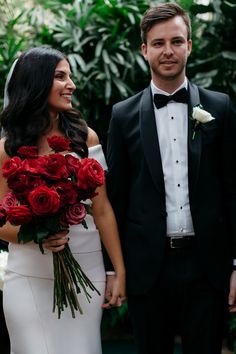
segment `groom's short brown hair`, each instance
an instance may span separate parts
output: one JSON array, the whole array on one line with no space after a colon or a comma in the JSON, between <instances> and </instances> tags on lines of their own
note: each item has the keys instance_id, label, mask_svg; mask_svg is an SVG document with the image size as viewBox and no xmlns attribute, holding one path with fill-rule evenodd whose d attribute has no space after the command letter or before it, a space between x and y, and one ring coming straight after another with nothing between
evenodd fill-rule
<instances>
[{"instance_id":1,"label":"groom's short brown hair","mask_svg":"<svg viewBox=\"0 0 236 354\"><path fill-rule=\"evenodd\" d=\"M191 21L189 16L187 12L181 7L175 3L163 3L158 5L147 10L144 14L143 19L142 17L140 28L141 26L141 36L143 43L147 44L147 34L155 24L166 21L177 16L181 16L183 20L186 25L187 29L188 36L187 40L191 38Z\"/></svg>"}]
</instances>

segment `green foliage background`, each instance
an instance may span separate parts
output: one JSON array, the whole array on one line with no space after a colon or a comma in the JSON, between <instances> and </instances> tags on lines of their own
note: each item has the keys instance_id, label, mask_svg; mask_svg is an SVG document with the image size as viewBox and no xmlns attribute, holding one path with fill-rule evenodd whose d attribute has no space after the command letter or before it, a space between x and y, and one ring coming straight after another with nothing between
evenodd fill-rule
<instances>
[{"instance_id":1,"label":"green foliage background","mask_svg":"<svg viewBox=\"0 0 236 354\"><path fill-rule=\"evenodd\" d=\"M140 52L140 35L139 24L142 15L147 8L163 1L134 0L34 0L25 1L21 0L0 0L0 105L3 99L3 90L6 76L13 61L22 51L37 45L50 45L64 52L68 55L77 89L74 98L74 105L80 109L88 122L98 133L101 139L105 141L112 105L144 88L148 83L150 78L148 68ZM189 11L192 19L193 33L193 51L190 57L187 71L188 77L200 85L229 93L236 102L236 38L234 34L236 27L236 0L215 0L206 5L198 4L198 1L183 0L177 2Z\"/></svg>"},{"instance_id":2,"label":"green foliage background","mask_svg":"<svg viewBox=\"0 0 236 354\"><path fill-rule=\"evenodd\" d=\"M55 47L68 55L77 89L74 96L74 106L80 109L91 127L96 130L101 140L105 144L112 105L117 102L141 90L148 84L150 77L148 68L141 55L140 48L141 43L139 25L143 13L150 6L164 1L138 0L5 0L0 0L0 106L2 106L5 81L12 63L17 56L26 49L40 45L47 45ZM190 79L199 85L228 93L236 104L236 0L219 0L209 1L208 5L200 4L201 1L183 0L177 2L189 11L192 20L193 36L193 50L188 63L187 74ZM114 318L124 320L124 311L120 309L113 311L108 317L110 324L114 324ZM231 317L230 326L234 339L236 336L236 323L235 316Z\"/></svg>"}]
</instances>

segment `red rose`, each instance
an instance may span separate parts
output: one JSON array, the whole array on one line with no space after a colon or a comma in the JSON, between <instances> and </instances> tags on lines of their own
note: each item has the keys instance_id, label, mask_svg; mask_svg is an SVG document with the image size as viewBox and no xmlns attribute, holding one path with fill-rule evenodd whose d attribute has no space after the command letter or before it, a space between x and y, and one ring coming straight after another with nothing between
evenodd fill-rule
<instances>
[{"instance_id":1,"label":"red rose","mask_svg":"<svg viewBox=\"0 0 236 354\"><path fill-rule=\"evenodd\" d=\"M21 167L22 161L18 156L16 156L14 157L9 159L5 161L2 167L2 174L5 178L9 178L12 175Z\"/></svg>"},{"instance_id":2,"label":"red rose","mask_svg":"<svg viewBox=\"0 0 236 354\"><path fill-rule=\"evenodd\" d=\"M21 167L22 171L29 173L38 174L39 166L38 159L33 158L31 159L26 159L22 161L22 163Z\"/></svg>"},{"instance_id":3,"label":"red rose","mask_svg":"<svg viewBox=\"0 0 236 354\"><path fill-rule=\"evenodd\" d=\"M47 185L46 184L46 183L41 177L41 176L32 175L30 174L16 173L15 176L10 177L8 180L8 184L9 188L15 192L18 198L19 197L24 197L28 195L32 190L39 186Z\"/></svg>"},{"instance_id":4,"label":"red rose","mask_svg":"<svg viewBox=\"0 0 236 354\"><path fill-rule=\"evenodd\" d=\"M38 148L35 146L23 146L19 148L17 152L20 157L23 158L36 158L38 155Z\"/></svg>"},{"instance_id":5,"label":"red rose","mask_svg":"<svg viewBox=\"0 0 236 354\"><path fill-rule=\"evenodd\" d=\"M61 225L66 227L69 225L76 225L81 223L84 219L86 215L86 210L84 205L80 203L76 204L75 204L66 209L62 215L61 220Z\"/></svg>"},{"instance_id":6,"label":"red rose","mask_svg":"<svg viewBox=\"0 0 236 354\"><path fill-rule=\"evenodd\" d=\"M68 178L69 174L69 173L66 167L66 161L64 156L58 153L59 154L52 154L45 156L41 156L38 160L38 173L39 173L52 180L58 180L64 178Z\"/></svg>"},{"instance_id":7,"label":"red rose","mask_svg":"<svg viewBox=\"0 0 236 354\"><path fill-rule=\"evenodd\" d=\"M104 171L102 167L95 159L91 158L85 158L80 161L81 163L81 167L78 172L77 177L78 179L77 184L78 188L80 188L86 190L86 189L95 188L104 184Z\"/></svg>"},{"instance_id":8,"label":"red rose","mask_svg":"<svg viewBox=\"0 0 236 354\"><path fill-rule=\"evenodd\" d=\"M64 137L58 136L54 136L47 138L48 144L50 148L56 152L71 151L70 142L70 140Z\"/></svg>"},{"instance_id":9,"label":"red rose","mask_svg":"<svg viewBox=\"0 0 236 354\"><path fill-rule=\"evenodd\" d=\"M75 204L75 203L77 199L77 192L74 185L72 181L69 180L65 182L61 182L61 181L54 185L54 187L56 191L60 197L60 205L63 206L69 204Z\"/></svg>"},{"instance_id":10,"label":"red rose","mask_svg":"<svg viewBox=\"0 0 236 354\"><path fill-rule=\"evenodd\" d=\"M60 198L58 194L54 189L55 188L49 188L46 186L39 186L29 193L28 200L30 204L33 213L38 216L51 215L55 214L59 209L60 205Z\"/></svg>"},{"instance_id":11,"label":"red rose","mask_svg":"<svg viewBox=\"0 0 236 354\"><path fill-rule=\"evenodd\" d=\"M2 201L2 207L6 209L7 211L10 206L16 206L18 203L18 201L15 194L12 192L8 192L4 197Z\"/></svg>"},{"instance_id":12,"label":"red rose","mask_svg":"<svg viewBox=\"0 0 236 354\"><path fill-rule=\"evenodd\" d=\"M4 207L0 204L0 227L2 227L6 222L6 211Z\"/></svg>"},{"instance_id":13,"label":"red rose","mask_svg":"<svg viewBox=\"0 0 236 354\"><path fill-rule=\"evenodd\" d=\"M29 174L28 176L27 187L26 193L36 188L37 187L41 186L45 186L46 184L46 183L42 178L40 175L34 175Z\"/></svg>"},{"instance_id":14,"label":"red rose","mask_svg":"<svg viewBox=\"0 0 236 354\"><path fill-rule=\"evenodd\" d=\"M25 224L31 221L33 216L28 206L24 205L21 205L17 206L10 206L7 211L7 219L11 224L16 225L20 225Z\"/></svg>"},{"instance_id":15,"label":"red rose","mask_svg":"<svg viewBox=\"0 0 236 354\"><path fill-rule=\"evenodd\" d=\"M21 173L20 169L19 171L17 171L12 175L8 178L7 182L10 189L17 193L24 193L27 188L28 182L28 175L25 173Z\"/></svg>"},{"instance_id":16,"label":"red rose","mask_svg":"<svg viewBox=\"0 0 236 354\"><path fill-rule=\"evenodd\" d=\"M77 176L79 170L81 166L81 164L79 158L74 156L70 154L66 154L68 155L65 155L66 162L68 171L74 175Z\"/></svg>"}]
</instances>

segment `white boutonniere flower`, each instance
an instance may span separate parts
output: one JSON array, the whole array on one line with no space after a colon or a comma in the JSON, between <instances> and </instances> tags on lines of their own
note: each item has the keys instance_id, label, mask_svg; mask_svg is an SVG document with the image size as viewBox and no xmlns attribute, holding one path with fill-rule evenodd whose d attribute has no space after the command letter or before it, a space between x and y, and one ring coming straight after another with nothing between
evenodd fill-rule
<instances>
[{"instance_id":1,"label":"white boutonniere flower","mask_svg":"<svg viewBox=\"0 0 236 354\"><path fill-rule=\"evenodd\" d=\"M197 125L201 123L204 124L210 122L210 121L215 119L210 113L203 109L204 108L200 105L196 105L198 106L193 107L192 115L192 119L195 120L195 124L194 126L192 139L194 139Z\"/></svg>"}]
</instances>

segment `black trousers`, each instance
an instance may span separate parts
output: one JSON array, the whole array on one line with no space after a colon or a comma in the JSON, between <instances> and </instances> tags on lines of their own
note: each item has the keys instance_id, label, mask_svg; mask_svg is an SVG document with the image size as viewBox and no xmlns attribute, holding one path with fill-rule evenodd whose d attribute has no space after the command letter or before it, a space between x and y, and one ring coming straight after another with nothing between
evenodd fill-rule
<instances>
[{"instance_id":1,"label":"black trousers","mask_svg":"<svg viewBox=\"0 0 236 354\"><path fill-rule=\"evenodd\" d=\"M198 264L195 249L193 246L191 249L167 250L165 259L160 277L153 288L148 293L141 295L128 295L129 307L139 354L173 354L174 348L174 339L176 334L181 335L183 354L221 354L223 331L227 309L227 293L220 293L210 284L204 273Z\"/></svg>"}]
</instances>

